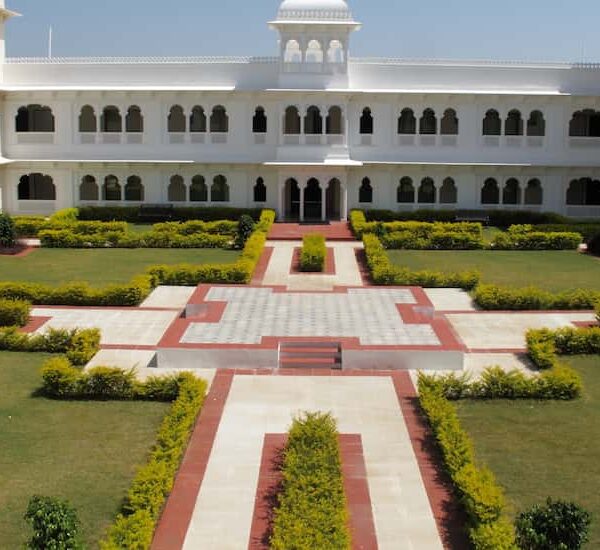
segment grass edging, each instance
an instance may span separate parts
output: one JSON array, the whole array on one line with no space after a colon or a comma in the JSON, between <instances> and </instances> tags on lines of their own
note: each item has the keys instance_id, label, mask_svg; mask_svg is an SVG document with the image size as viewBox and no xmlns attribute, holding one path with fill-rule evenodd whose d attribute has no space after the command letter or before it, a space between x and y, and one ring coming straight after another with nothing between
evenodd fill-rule
<instances>
[{"instance_id":1,"label":"grass edging","mask_svg":"<svg viewBox=\"0 0 600 550\"><path fill-rule=\"evenodd\" d=\"M282 489L278 496L278 505L274 511L273 532L269 546L274 550L328 548L349 549L351 537L348 527L348 513L342 473L338 432L336 422L330 414L306 412L301 417L295 418L289 431L288 442L284 452Z\"/></svg>"}]
</instances>

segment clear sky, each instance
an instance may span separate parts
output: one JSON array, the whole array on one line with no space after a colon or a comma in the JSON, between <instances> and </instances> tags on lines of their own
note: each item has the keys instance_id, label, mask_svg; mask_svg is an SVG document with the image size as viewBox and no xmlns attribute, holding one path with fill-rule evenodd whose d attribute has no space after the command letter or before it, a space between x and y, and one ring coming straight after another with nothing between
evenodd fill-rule
<instances>
[{"instance_id":1,"label":"clear sky","mask_svg":"<svg viewBox=\"0 0 600 550\"><path fill-rule=\"evenodd\" d=\"M280 2L274 0L6 0L7 7L23 14L21 18L10 20L7 26L7 52L10 57L47 55L48 27L53 25L53 56L276 55L276 35L266 27L266 21L273 18ZM350 55L422 58L484 58L514 60L600 61L600 0L349 0L355 18L364 23L363 29L353 35Z\"/></svg>"}]
</instances>

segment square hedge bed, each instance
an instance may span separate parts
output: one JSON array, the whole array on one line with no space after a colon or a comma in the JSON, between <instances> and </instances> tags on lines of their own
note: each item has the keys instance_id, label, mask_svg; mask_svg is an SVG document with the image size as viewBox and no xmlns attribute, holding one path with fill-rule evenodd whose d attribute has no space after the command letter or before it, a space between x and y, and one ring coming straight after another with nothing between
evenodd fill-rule
<instances>
[{"instance_id":1,"label":"square hedge bed","mask_svg":"<svg viewBox=\"0 0 600 550\"><path fill-rule=\"evenodd\" d=\"M0 438L2 449L0 461L0 548L20 548L31 534L23 517L29 498L35 494L61 497L69 500L77 510L82 525L83 537L87 547L95 548L118 512L138 467L145 462L155 439L159 425L170 407L169 403L145 402L92 402L58 401L34 396L40 385L40 367L49 354L0 352Z\"/></svg>"},{"instance_id":2,"label":"square hedge bed","mask_svg":"<svg viewBox=\"0 0 600 550\"><path fill-rule=\"evenodd\" d=\"M537 503L543 503L549 495L554 499L573 500L593 514L589 545L585 548L600 548L600 478L600 378L600 355L562 358L582 375L584 386L583 397L572 401L498 400L485 401L463 400L456 403L461 423L473 440L477 458L490 467L505 490L513 513L526 509Z\"/></svg>"},{"instance_id":3,"label":"square hedge bed","mask_svg":"<svg viewBox=\"0 0 600 550\"><path fill-rule=\"evenodd\" d=\"M44 283L50 285L58 285L75 281L86 281L95 286L102 286L113 283L128 283L134 276L143 274L148 267L159 264L226 264L233 263L239 258L239 251L232 251L217 249L36 249L31 254L22 257L0 256L0 280L11 281Z\"/></svg>"},{"instance_id":4,"label":"square hedge bed","mask_svg":"<svg viewBox=\"0 0 600 550\"><path fill-rule=\"evenodd\" d=\"M600 290L600 258L571 251L488 251L484 250L454 251L410 250L391 250L387 252L392 263L399 267L407 267L412 270L432 270L446 272L456 272L474 270L481 272L481 283L518 287L533 286L553 292L577 288Z\"/></svg>"}]
</instances>

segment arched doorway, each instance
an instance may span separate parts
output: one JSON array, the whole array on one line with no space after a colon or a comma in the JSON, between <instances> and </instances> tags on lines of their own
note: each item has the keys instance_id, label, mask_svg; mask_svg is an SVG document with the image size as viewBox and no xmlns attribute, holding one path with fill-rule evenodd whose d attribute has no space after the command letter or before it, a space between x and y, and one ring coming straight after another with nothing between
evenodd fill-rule
<instances>
[{"instance_id":1,"label":"arched doorway","mask_svg":"<svg viewBox=\"0 0 600 550\"><path fill-rule=\"evenodd\" d=\"M326 218L329 220L341 220L341 182L336 178L331 179L329 182L326 194Z\"/></svg>"},{"instance_id":2,"label":"arched doorway","mask_svg":"<svg viewBox=\"0 0 600 550\"><path fill-rule=\"evenodd\" d=\"M322 206L323 194L318 180L312 177L308 182L304 194L304 221L320 221L322 218Z\"/></svg>"},{"instance_id":3,"label":"arched doorway","mask_svg":"<svg viewBox=\"0 0 600 550\"><path fill-rule=\"evenodd\" d=\"M290 178L285 183L285 219L297 220L300 216L300 189L297 180Z\"/></svg>"}]
</instances>

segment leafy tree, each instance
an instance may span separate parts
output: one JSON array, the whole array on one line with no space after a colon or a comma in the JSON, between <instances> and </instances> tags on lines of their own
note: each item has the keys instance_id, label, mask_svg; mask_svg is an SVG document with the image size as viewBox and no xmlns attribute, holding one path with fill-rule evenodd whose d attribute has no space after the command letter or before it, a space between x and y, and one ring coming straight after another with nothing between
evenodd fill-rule
<instances>
[{"instance_id":1,"label":"leafy tree","mask_svg":"<svg viewBox=\"0 0 600 550\"><path fill-rule=\"evenodd\" d=\"M31 550L82 550L83 546L79 539L79 521L73 507L66 501L51 497L35 495L30 500L24 517L32 526L34 532L26 547Z\"/></svg>"}]
</instances>

